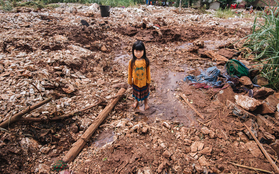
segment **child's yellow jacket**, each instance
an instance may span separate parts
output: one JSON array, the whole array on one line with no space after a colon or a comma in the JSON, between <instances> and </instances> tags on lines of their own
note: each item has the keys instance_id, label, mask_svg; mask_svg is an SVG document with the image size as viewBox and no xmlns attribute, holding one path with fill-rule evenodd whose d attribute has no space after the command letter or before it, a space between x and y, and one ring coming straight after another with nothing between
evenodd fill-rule
<instances>
[{"instance_id":1,"label":"child's yellow jacket","mask_svg":"<svg viewBox=\"0 0 279 174\"><path fill-rule=\"evenodd\" d=\"M140 88L145 86L151 82L150 67L146 67L146 63L144 59L139 59L141 60L136 60L134 64L133 68L131 68L131 60L129 61L128 74L128 84L132 85L133 84L139 87Z\"/></svg>"}]
</instances>

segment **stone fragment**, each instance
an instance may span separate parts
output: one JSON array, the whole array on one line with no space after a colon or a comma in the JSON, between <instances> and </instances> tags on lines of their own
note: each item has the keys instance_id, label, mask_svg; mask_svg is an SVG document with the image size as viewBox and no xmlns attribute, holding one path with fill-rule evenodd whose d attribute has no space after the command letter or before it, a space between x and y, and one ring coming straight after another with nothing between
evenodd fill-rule
<instances>
[{"instance_id":1,"label":"stone fragment","mask_svg":"<svg viewBox=\"0 0 279 174\"><path fill-rule=\"evenodd\" d=\"M206 147L198 153L205 155L210 155L212 151L212 147L210 146L211 147Z\"/></svg>"},{"instance_id":2,"label":"stone fragment","mask_svg":"<svg viewBox=\"0 0 279 174\"><path fill-rule=\"evenodd\" d=\"M276 112L278 103L279 103L279 100L273 95L268 96L264 101L263 101L261 106L256 109L258 110L254 111L260 114L272 114Z\"/></svg>"},{"instance_id":3,"label":"stone fragment","mask_svg":"<svg viewBox=\"0 0 279 174\"><path fill-rule=\"evenodd\" d=\"M260 105L261 105L261 102L255 99L248 96L240 95L235 95L235 99L237 104L246 110L253 111Z\"/></svg>"},{"instance_id":4,"label":"stone fragment","mask_svg":"<svg viewBox=\"0 0 279 174\"><path fill-rule=\"evenodd\" d=\"M62 88L63 91L69 94L75 91L75 89L73 85L69 84L67 84L65 88Z\"/></svg>"},{"instance_id":5,"label":"stone fragment","mask_svg":"<svg viewBox=\"0 0 279 174\"><path fill-rule=\"evenodd\" d=\"M101 48L102 53L103 52L106 52L107 50L106 46L104 44Z\"/></svg>"},{"instance_id":6,"label":"stone fragment","mask_svg":"<svg viewBox=\"0 0 279 174\"><path fill-rule=\"evenodd\" d=\"M194 169L195 167L196 173L203 173L203 169L201 165L199 164L195 164Z\"/></svg>"},{"instance_id":7,"label":"stone fragment","mask_svg":"<svg viewBox=\"0 0 279 174\"><path fill-rule=\"evenodd\" d=\"M165 153L162 154L163 157L167 158L167 159L171 157L171 153L167 150L163 152Z\"/></svg>"},{"instance_id":8,"label":"stone fragment","mask_svg":"<svg viewBox=\"0 0 279 174\"><path fill-rule=\"evenodd\" d=\"M274 115L274 116L278 121L279 119L279 112L276 112Z\"/></svg>"},{"instance_id":9,"label":"stone fragment","mask_svg":"<svg viewBox=\"0 0 279 174\"><path fill-rule=\"evenodd\" d=\"M211 132L210 131L207 127L202 127L201 130L202 133L206 135L207 135Z\"/></svg>"},{"instance_id":10,"label":"stone fragment","mask_svg":"<svg viewBox=\"0 0 279 174\"><path fill-rule=\"evenodd\" d=\"M167 122L163 122L162 125L163 126L167 128L167 129L171 129L171 127Z\"/></svg>"},{"instance_id":11,"label":"stone fragment","mask_svg":"<svg viewBox=\"0 0 279 174\"><path fill-rule=\"evenodd\" d=\"M229 59L232 59L235 53L235 52L225 49L220 49L218 52L218 54L225 57Z\"/></svg>"},{"instance_id":12,"label":"stone fragment","mask_svg":"<svg viewBox=\"0 0 279 174\"><path fill-rule=\"evenodd\" d=\"M216 53L212 50L208 50L203 53L208 57L212 59L212 61L216 61L218 65L225 64L228 60L228 59L222 56L217 53Z\"/></svg>"},{"instance_id":13,"label":"stone fragment","mask_svg":"<svg viewBox=\"0 0 279 174\"><path fill-rule=\"evenodd\" d=\"M210 164L204 156L201 156L198 160L199 164L202 166L210 166Z\"/></svg>"},{"instance_id":14,"label":"stone fragment","mask_svg":"<svg viewBox=\"0 0 279 174\"><path fill-rule=\"evenodd\" d=\"M251 141L250 141L245 144L246 146L254 157L259 158L264 158L264 157L260 149L259 149L257 144L255 143L257 142Z\"/></svg>"},{"instance_id":15,"label":"stone fragment","mask_svg":"<svg viewBox=\"0 0 279 174\"><path fill-rule=\"evenodd\" d=\"M257 99L264 99L268 97L270 95L274 94L275 91L273 89L264 87L262 87L259 89L254 91L254 93L253 97Z\"/></svg>"},{"instance_id":16,"label":"stone fragment","mask_svg":"<svg viewBox=\"0 0 279 174\"><path fill-rule=\"evenodd\" d=\"M39 174L46 174L50 173L50 167L48 165L44 164L39 164L38 171Z\"/></svg>"},{"instance_id":17,"label":"stone fragment","mask_svg":"<svg viewBox=\"0 0 279 174\"><path fill-rule=\"evenodd\" d=\"M39 143L35 140L31 138L25 137L26 138L22 138L22 140L20 142L21 147L25 150L27 151L29 150L33 151L37 151L39 146Z\"/></svg>"},{"instance_id":18,"label":"stone fragment","mask_svg":"<svg viewBox=\"0 0 279 174\"><path fill-rule=\"evenodd\" d=\"M242 76L239 80L240 83L246 86L253 87L253 86L252 82L250 78L246 76Z\"/></svg>"},{"instance_id":19,"label":"stone fragment","mask_svg":"<svg viewBox=\"0 0 279 174\"><path fill-rule=\"evenodd\" d=\"M74 133L77 133L79 131L78 127L76 123L73 123L70 128L70 131Z\"/></svg>"},{"instance_id":20,"label":"stone fragment","mask_svg":"<svg viewBox=\"0 0 279 174\"><path fill-rule=\"evenodd\" d=\"M256 84L260 85L261 86L265 86L269 84L268 79L265 78L258 75L256 77Z\"/></svg>"},{"instance_id":21,"label":"stone fragment","mask_svg":"<svg viewBox=\"0 0 279 174\"><path fill-rule=\"evenodd\" d=\"M248 137L242 132L241 131L237 133L241 141L242 141L246 143L249 141Z\"/></svg>"},{"instance_id":22,"label":"stone fragment","mask_svg":"<svg viewBox=\"0 0 279 174\"><path fill-rule=\"evenodd\" d=\"M202 150L204 146L204 143L200 142L201 141L198 141L194 142L191 146L191 151L192 153Z\"/></svg>"},{"instance_id":23,"label":"stone fragment","mask_svg":"<svg viewBox=\"0 0 279 174\"><path fill-rule=\"evenodd\" d=\"M215 133L214 131L210 131L209 136L211 139L212 139L216 138Z\"/></svg>"},{"instance_id":24,"label":"stone fragment","mask_svg":"<svg viewBox=\"0 0 279 174\"><path fill-rule=\"evenodd\" d=\"M50 151L50 148L48 147L43 147L40 149L41 153L46 154Z\"/></svg>"}]
</instances>

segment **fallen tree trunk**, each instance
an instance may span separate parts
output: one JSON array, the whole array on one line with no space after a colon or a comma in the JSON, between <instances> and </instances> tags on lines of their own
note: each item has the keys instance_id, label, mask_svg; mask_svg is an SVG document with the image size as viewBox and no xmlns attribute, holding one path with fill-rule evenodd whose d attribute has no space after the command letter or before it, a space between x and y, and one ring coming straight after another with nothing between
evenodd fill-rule
<instances>
[{"instance_id":1,"label":"fallen tree trunk","mask_svg":"<svg viewBox=\"0 0 279 174\"><path fill-rule=\"evenodd\" d=\"M63 159L63 161L68 163L69 162L73 161L79 153L83 148L86 143L87 143L89 139L97 129L101 123L105 120L107 116L116 104L123 94L124 94L125 90L124 88L121 88L117 94L118 97L114 99L113 100L109 105L105 107L105 108L99 115L96 119L88 128L77 142L74 143L73 146L68 152Z\"/></svg>"},{"instance_id":2,"label":"fallen tree trunk","mask_svg":"<svg viewBox=\"0 0 279 174\"><path fill-rule=\"evenodd\" d=\"M92 105L81 110L69 113L61 116L50 118L21 118L20 121L24 121L39 122L47 120L50 121L55 121L67 118L74 116L74 115L85 111L94 107L95 106L99 105L99 104L103 102L101 101L98 102Z\"/></svg>"},{"instance_id":3,"label":"fallen tree trunk","mask_svg":"<svg viewBox=\"0 0 279 174\"><path fill-rule=\"evenodd\" d=\"M256 142L257 144L260 148L263 153L268 160L270 164L271 164L274 169L276 173L279 173L279 168L277 166L266 151L262 145L258 140L254 134L248 127L245 123L244 125L248 130Z\"/></svg>"},{"instance_id":4,"label":"fallen tree trunk","mask_svg":"<svg viewBox=\"0 0 279 174\"><path fill-rule=\"evenodd\" d=\"M190 103L186 97L181 94L180 95L189 106L195 111L197 115L203 119L204 119L204 116L199 113Z\"/></svg>"},{"instance_id":5,"label":"fallen tree trunk","mask_svg":"<svg viewBox=\"0 0 279 174\"><path fill-rule=\"evenodd\" d=\"M51 101L52 99L53 98L49 98L36 104L30 107L29 107L13 116L6 120L0 124L0 127L4 127L2 128L9 126L9 124L10 124L19 120L20 120L21 117L27 113L28 113L33 110Z\"/></svg>"}]
</instances>

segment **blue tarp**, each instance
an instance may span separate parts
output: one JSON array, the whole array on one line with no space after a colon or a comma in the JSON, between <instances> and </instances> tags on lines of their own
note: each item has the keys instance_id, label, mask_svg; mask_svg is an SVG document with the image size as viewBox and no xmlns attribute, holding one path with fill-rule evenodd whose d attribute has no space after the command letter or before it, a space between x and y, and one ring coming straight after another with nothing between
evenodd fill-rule
<instances>
[{"instance_id":1,"label":"blue tarp","mask_svg":"<svg viewBox=\"0 0 279 174\"><path fill-rule=\"evenodd\" d=\"M220 74L220 70L215 66L208 68L205 72L201 72L201 74L195 77L190 75L184 78L184 81L190 80L192 83L206 83L206 84L214 87L219 86L221 86L222 82L223 81L217 81Z\"/></svg>"}]
</instances>

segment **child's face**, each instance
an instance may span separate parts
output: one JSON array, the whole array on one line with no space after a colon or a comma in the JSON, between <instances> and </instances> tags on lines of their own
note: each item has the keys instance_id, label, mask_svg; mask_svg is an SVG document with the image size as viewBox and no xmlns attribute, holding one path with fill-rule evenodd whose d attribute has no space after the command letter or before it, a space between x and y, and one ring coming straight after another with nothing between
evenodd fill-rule
<instances>
[{"instance_id":1,"label":"child's face","mask_svg":"<svg viewBox=\"0 0 279 174\"><path fill-rule=\"evenodd\" d=\"M142 50L134 50L134 53L135 57L139 59L142 58L142 57L144 53L144 51Z\"/></svg>"}]
</instances>

